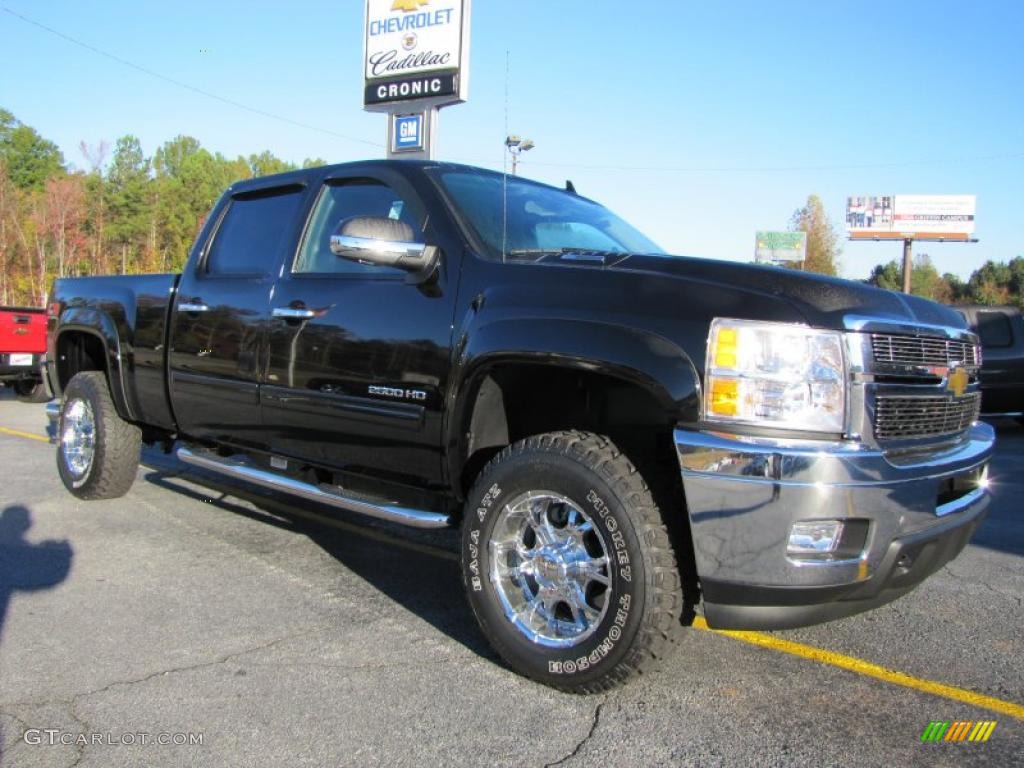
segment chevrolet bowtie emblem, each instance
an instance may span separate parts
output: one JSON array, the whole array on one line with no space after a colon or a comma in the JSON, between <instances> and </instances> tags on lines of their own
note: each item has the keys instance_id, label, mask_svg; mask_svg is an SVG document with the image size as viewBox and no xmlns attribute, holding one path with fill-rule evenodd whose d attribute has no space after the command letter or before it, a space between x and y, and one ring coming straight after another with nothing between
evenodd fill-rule
<instances>
[{"instance_id":1,"label":"chevrolet bowtie emblem","mask_svg":"<svg viewBox=\"0 0 1024 768\"><path fill-rule=\"evenodd\" d=\"M947 379L946 388L958 398L965 394L969 381L969 377L966 369L961 368L950 369Z\"/></svg>"},{"instance_id":2,"label":"chevrolet bowtie emblem","mask_svg":"<svg viewBox=\"0 0 1024 768\"><path fill-rule=\"evenodd\" d=\"M399 10L407 12L412 12L416 11L423 6L429 4L429 0L394 0L391 9L393 11Z\"/></svg>"}]
</instances>

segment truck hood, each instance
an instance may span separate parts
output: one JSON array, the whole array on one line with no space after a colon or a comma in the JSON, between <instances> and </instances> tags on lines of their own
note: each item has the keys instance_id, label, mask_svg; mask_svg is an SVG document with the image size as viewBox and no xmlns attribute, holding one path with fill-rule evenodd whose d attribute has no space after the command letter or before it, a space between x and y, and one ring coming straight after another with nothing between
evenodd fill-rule
<instances>
[{"instance_id":1,"label":"truck hood","mask_svg":"<svg viewBox=\"0 0 1024 768\"><path fill-rule=\"evenodd\" d=\"M862 327L864 317L899 325L935 325L966 329L964 318L953 309L925 299L874 287L858 282L782 268L692 257L648 255L640 254L611 258L603 263L573 258L573 254L563 254L558 264L596 267L617 271L649 274L663 279L667 277L691 283L703 283L780 298L789 302L811 326L832 329L856 329Z\"/></svg>"}]
</instances>

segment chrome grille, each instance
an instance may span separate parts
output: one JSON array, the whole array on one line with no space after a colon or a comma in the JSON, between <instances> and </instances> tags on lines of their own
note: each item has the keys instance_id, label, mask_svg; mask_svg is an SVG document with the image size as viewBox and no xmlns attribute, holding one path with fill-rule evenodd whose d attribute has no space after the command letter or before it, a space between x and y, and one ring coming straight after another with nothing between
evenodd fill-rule
<instances>
[{"instance_id":1,"label":"chrome grille","mask_svg":"<svg viewBox=\"0 0 1024 768\"><path fill-rule=\"evenodd\" d=\"M980 410L980 393L974 392L959 398L951 398L945 395L933 396L893 396L881 395L876 398L874 426L876 439L911 438L952 434L965 430L978 418Z\"/></svg>"},{"instance_id":2,"label":"chrome grille","mask_svg":"<svg viewBox=\"0 0 1024 768\"><path fill-rule=\"evenodd\" d=\"M968 341L941 338L883 334L873 333L871 337L874 361L878 363L917 366L949 366L955 363L962 366L975 368L980 365L981 359L980 350L978 346Z\"/></svg>"}]
</instances>

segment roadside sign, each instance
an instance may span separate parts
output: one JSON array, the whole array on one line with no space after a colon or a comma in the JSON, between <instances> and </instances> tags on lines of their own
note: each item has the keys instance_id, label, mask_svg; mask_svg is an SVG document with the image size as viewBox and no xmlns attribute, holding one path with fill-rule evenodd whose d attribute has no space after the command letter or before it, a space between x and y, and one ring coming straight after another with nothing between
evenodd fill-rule
<instances>
[{"instance_id":1,"label":"roadside sign","mask_svg":"<svg viewBox=\"0 0 1024 768\"><path fill-rule=\"evenodd\" d=\"M857 196L847 198L846 228L850 239L943 240L971 240L975 232L976 197L972 195L890 195L886 196Z\"/></svg>"},{"instance_id":2,"label":"roadside sign","mask_svg":"<svg viewBox=\"0 0 1024 768\"><path fill-rule=\"evenodd\" d=\"M470 0L366 0L366 11L364 45L364 108L370 111L390 111L389 105L412 101L427 102L432 106L460 103L468 98L468 69Z\"/></svg>"},{"instance_id":3,"label":"roadside sign","mask_svg":"<svg viewBox=\"0 0 1024 768\"><path fill-rule=\"evenodd\" d=\"M755 258L758 263L803 262L806 256L806 232L778 231L757 231L755 241L756 245Z\"/></svg>"}]
</instances>

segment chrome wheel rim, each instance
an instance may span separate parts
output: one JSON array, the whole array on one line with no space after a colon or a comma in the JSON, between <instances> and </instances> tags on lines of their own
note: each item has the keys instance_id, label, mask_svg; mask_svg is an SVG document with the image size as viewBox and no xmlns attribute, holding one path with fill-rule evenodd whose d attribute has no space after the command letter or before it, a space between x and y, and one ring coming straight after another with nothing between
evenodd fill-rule
<instances>
[{"instance_id":1,"label":"chrome wheel rim","mask_svg":"<svg viewBox=\"0 0 1024 768\"><path fill-rule=\"evenodd\" d=\"M520 633L533 642L550 647L569 647L581 643L594 632L607 612L611 597L610 565L607 548L600 532L580 508L564 496L548 491L529 491L514 498L502 508L496 520L489 545L491 581L507 618Z\"/></svg>"},{"instance_id":2,"label":"chrome wheel rim","mask_svg":"<svg viewBox=\"0 0 1024 768\"><path fill-rule=\"evenodd\" d=\"M64 410L63 425L61 436L62 451L64 462L69 472L75 480L80 480L86 475L92 465L95 453L96 431L94 415L91 407L86 400L76 399L67 404Z\"/></svg>"}]
</instances>

